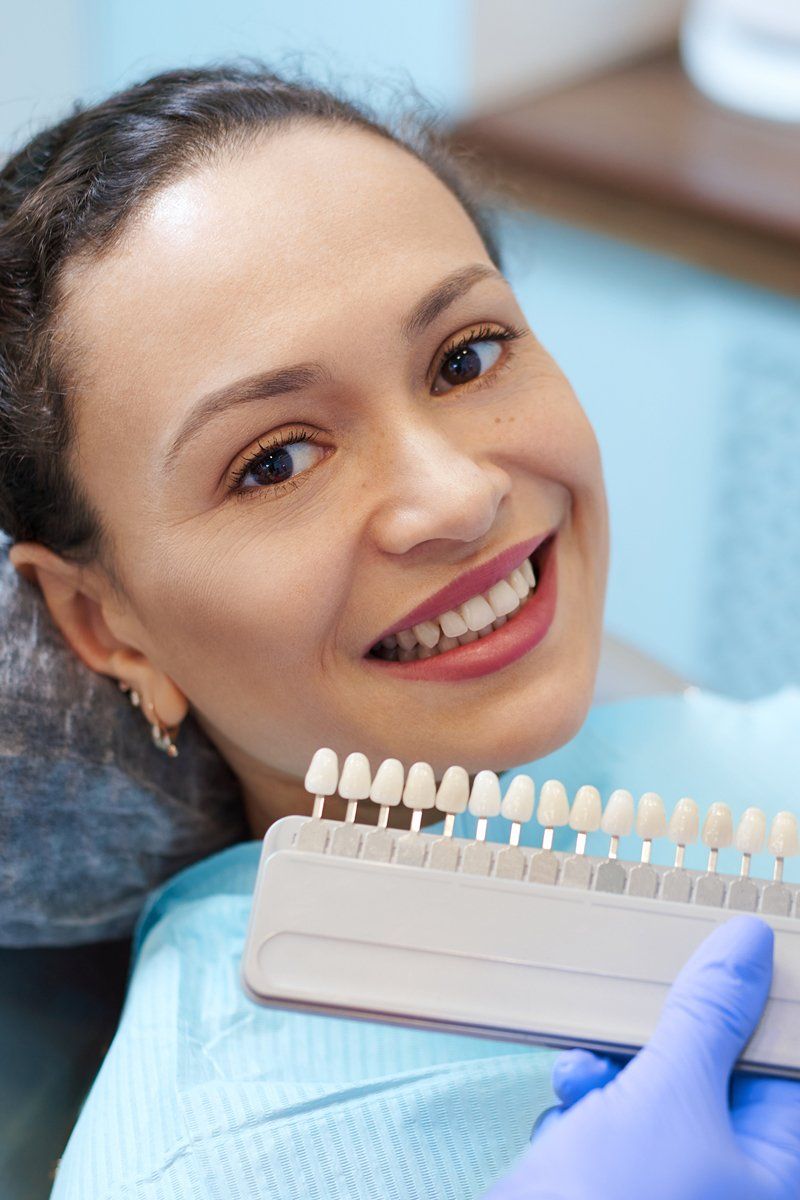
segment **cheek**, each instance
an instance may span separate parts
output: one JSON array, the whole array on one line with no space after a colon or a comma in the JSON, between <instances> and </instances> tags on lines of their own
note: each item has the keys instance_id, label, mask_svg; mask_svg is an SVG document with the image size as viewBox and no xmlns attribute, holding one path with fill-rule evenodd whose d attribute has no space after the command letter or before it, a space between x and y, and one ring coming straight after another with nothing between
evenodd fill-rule
<instances>
[{"instance_id":1,"label":"cheek","mask_svg":"<svg viewBox=\"0 0 800 1200\"><path fill-rule=\"evenodd\" d=\"M331 644L337 594L346 587L347 563L339 542L337 559L331 559L329 535L282 538L257 517L259 501L255 499L252 526L244 537L227 530L226 535L187 554L185 545L170 556L169 572L158 569L138 586L147 608L144 619L148 630L159 644L159 661L177 683L204 711L215 711L221 703L237 708L244 696L257 696L262 689L265 700L280 688L283 694L296 691L299 680L318 677L320 648Z\"/></svg>"}]
</instances>

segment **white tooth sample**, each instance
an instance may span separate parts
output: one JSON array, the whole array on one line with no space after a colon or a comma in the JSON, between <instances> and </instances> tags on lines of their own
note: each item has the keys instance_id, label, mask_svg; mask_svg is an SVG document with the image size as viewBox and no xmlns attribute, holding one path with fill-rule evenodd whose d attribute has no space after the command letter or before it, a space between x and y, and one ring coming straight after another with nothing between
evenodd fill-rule
<instances>
[{"instance_id":1,"label":"white tooth sample","mask_svg":"<svg viewBox=\"0 0 800 1200\"><path fill-rule=\"evenodd\" d=\"M501 814L506 820L516 824L524 824L532 819L534 808L535 788L533 779L529 776L524 774L519 774L513 778L502 801Z\"/></svg>"},{"instance_id":2,"label":"white tooth sample","mask_svg":"<svg viewBox=\"0 0 800 1200\"><path fill-rule=\"evenodd\" d=\"M768 851L775 856L775 861L773 877L774 881L780 883L782 879L784 859L797 854L800 847L798 840L798 823L795 814L784 810L775 815L771 827L768 842Z\"/></svg>"},{"instance_id":3,"label":"white tooth sample","mask_svg":"<svg viewBox=\"0 0 800 1200\"><path fill-rule=\"evenodd\" d=\"M411 827L411 832L418 832L421 825L421 811L433 808L436 798L436 787L434 774L432 766L426 762L416 762L409 768L406 778L402 799L404 805L413 811Z\"/></svg>"},{"instance_id":4,"label":"white tooth sample","mask_svg":"<svg viewBox=\"0 0 800 1200\"><path fill-rule=\"evenodd\" d=\"M469 776L466 770L460 766L454 765L447 768L443 775L436 794L435 805L439 811L449 815L457 815L466 811L469 798Z\"/></svg>"},{"instance_id":5,"label":"white tooth sample","mask_svg":"<svg viewBox=\"0 0 800 1200\"><path fill-rule=\"evenodd\" d=\"M730 845L733 837L733 824L731 811L728 805L721 803L714 803L710 807L703 826L702 835L703 842L708 848L719 849L724 848Z\"/></svg>"},{"instance_id":6,"label":"white tooth sample","mask_svg":"<svg viewBox=\"0 0 800 1200\"><path fill-rule=\"evenodd\" d=\"M438 647L439 651L441 652L452 649L459 645L458 639L455 637L448 637L444 636L439 640Z\"/></svg>"},{"instance_id":7,"label":"white tooth sample","mask_svg":"<svg viewBox=\"0 0 800 1200\"><path fill-rule=\"evenodd\" d=\"M598 789L590 785L582 785L577 791L570 810L569 826L577 832L575 853L579 855L585 853L586 835L598 829L602 815L602 803Z\"/></svg>"},{"instance_id":8,"label":"white tooth sample","mask_svg":"<svg viewBox=\"0 0 800 1200\"><path fill-rule=\"evenodd\" d=\"M437 645L442 632L438 622L430 621L424 621L412 627L414 634L419 642L423 645L431 648Z\"/></svg>"},{"instance_id":9,"label":"white tooth sample","mask_svg":"<svg viewBox=\"0 0 800 1200\"><path fill-rule=\"evenodd\" d=\"M661 796L654 792L646 792L641 796L637 810L635 832L642 840L641 863L650 863L652 841L657 838L662 837L667 833L667 823L665 811Z\"/></svg>"},{"instance_id":10,"label":"white tooth sample","mask_svg":"<svg viewBox=\"0 0 800 1200\"><path fill-rule=\"evenodd\" d=\"M470 644L477 640L478 640L478 633L470 630L468 632L458 637L458 641L460 645L465 645Z\"/></svg>"},{"instance_id":11,"label":"white tooth sample","mask_svg":"<svg viewBox=\"0 0 800 1200\"><path fill-rule=\"evenodd\" d=\"M609 860L617 858L619 838L630 834L634 819L634 802L632 794L624 789L617 789L612 792L603 811L600 829L611 838L608 853Z\"/></svg>"},{"instance_id":12,"label":"white tooth sample","mask_svg":"<svg viewBox=\"0 0 800 1200\"><path fill-rule=\"evenodd\" d=\"M531 589L530 585L523 575L520 569L514 569L508 578L510 585L520 600L524 600L528 595Z\"/></svg>"},{"instance_id":13,"label":"white tooth sample","mask_svg":"<svg viewBox=\"0 0 800 1200\"><path fill-rule=\"evenodd\" d=\"M466 601L460 606L459 611L470 631L478 632L492 622L495 618L495 614L484 596L478 595Z\"/></svg>"},{"instance_id":14,"label":"white tooth sample","mask_svg":"<svg viewBox=\"0 0 800 1200\"><path fill-rule=\"evenodd\" d=\"M336 792L339 774L338 763L338 757L335 751L329 748L320 748L313 755L305 777L304 785L307 791L316 796L330 796Z\"/></svg>"},{"instance_id":15,"label":"white tooth sample","mask_svg":"<svg viewBox=\"0 0 800 1200\"><path fill-rule=\"evenodd\" d=\"M600 824L602 813L601 798L598 789L590 785L582 785L577 791L569 814L569 826L574 830L584 833L592 832L598 829Z\"/></svg>"},{"instance_id":16,"label":"white tooth sample","mask_svg":"<svg viewBox=\"0 0 800 1200\"><path fill-rule=\"evenodd\" d=\"M600 827L602 831L609 836L618 838L630 834L633 826L634 816L634 802L632 794L624 789L616 789L611 794L602 815Z\"/></svg>"},{"instance_id":17,"label":"white tooth sample","mask_svg":"<svg viewBox=\"0 0 800 1200\"><path fill-rule=\"evenodd\" d=\"M389 758L381 762L376 772L370 788L369 797L372 801L382 806L396 806L401 802L404 785L404 771L402 763L397 758Z\"/></svg>"},{"instance_id":18,"label":"white tooth sample","mask_svg":"<svg viewBox=\"0 0 800 1200\"><path fill-rule=\"evenodd\" d=\"M733 838L733 822L730 808L725 803L715 803L710 806L702 831L702 841L709 849L707 872L712 873L716 871L718 850L730 845Z\"/></svg>"},{"instance_id":19,"label":"white tooth sample","mask_svg":"<svg viewBox=\"0 0 800 1200\"><path fill-rule=\"evenodd\" d=\"M497 617L503 617L513 612L519 607L520 599L509 583L505 580L500 580L489 589L486 595L489 604Z\"/></svg>"},{"instance_id":20,"label":"white tooth sample","mask_svg":"<svg viewBox=\"0 0 800 1200\"><path fill-rule=\"evenodd\" d=\"M396 634L398 646L404 650L413 650L418 644L418 640L412 630L402 630Z\"/></svg>"},{"instance_id":21,"label":"white tooth sample","mask_svg":"<svg viewBox=\"0 0 800 1200\"><path fill-rule=\"evenodd\" d=\"M487 819L499 815L501 808L501 790L498 776L490 770L480 770L474 778L468 806L470 814L478 818L478 822L475 836L477 841L485 840Z\"/></svg>"},{"instance_id":22,"label":"white tooth sample","mask_svg":"<svg viewBox=\"0 0 800 1200\"><path fill-rule=\"evenodd\" d=\"M532 565L529 559L525 559L519 568L522 575L526 582L533 588L536 582L536 576Z\"/></svg>"},{"instance_id":23,"label":"white tooth sample","mask_svg":"<svg viewBox=\"0 0 800 1200\"><path fill-rule=\"evenodd\" d=\"M668 827L668 836L676 847L674 863L675 869L683 867L686 846L692 844L697 840L699 831L699 811L696 803L691 797L683 797L677 803L671 815Z\"/></svg>"},{"instance_id":24,"label":"white tooth sample","mask_svg":"<svg viewBox=\"0 0 800 1200\"><path fill-rule=\"evenodd\" d=\"M735 838L735 847L744 857L748 858L753 854L759 853L763 847L766 833L766 814L757 807L751 806L744 811L737 828Z\"/></svg>"},{"instance_id":25,"label":"white tooth sample","mask_svg":"<svg viewBox=\"0 0 800 1200\"><path fill-rule=\"evenodd\" d=\"M687 846L697 840L699 829L699 811L696 803L691 797L683 797L677 803L670 818L668 829L668 836L673 843L679 846Z\"/></svg>"},{"instance_id":26,"label":"white tooth sample","mask_svg":"<svg viewBox=\"0 0 800 1200\"><path fill-rule=\"evenodd\" d=\"M665 811L661 796L654 792L646 792L641 797L637 808L636 823L636 835L642 839L649 840L665 836L667 832L667 823Z\"/></svg>"},{"instance_id":27,"label":"white tooth sample","mask_svg":"<svg viewBox=\"0 0 800 1200\"><path fill-rule=\"evenodd\" d=\"M333 795L336 791L339 774L338 759L336 752L329 748L320 748L313 755L305 776L304 787L315 797L312 815L314 819L321 819L323 814L324 798Z\"/></svg>"},{"instance_id":28,"label":"white tooth sample","mask_svg":"<svg viewBox=\"0 0 800 1200\"><path fill-rule=\"evenodd\" d=\"M345 820L350 823L355 821L357 806L357 801L369 798L371 783L371 770L369 762L365 755L359 752L353 752L347 756L343 765L338 788L339 795L348 802Z\"/></svg>"},{"instance_id":29,"label":"white tooth sample","mask_svg":"<svg viewBox=\"0 0 800 1200\"><path fill-rule=\"evenodd\" d=\"M453 610L449 610L440 616L439 621L443 634L449 638L457 638L462 634L466 633L468 628L466 623L459 613Z\"/></svg>"},{"instance_id":30,"label":"white tooth sample","mask_svg":"<svg viewBox=\"0 0 800 1200\"><path fill-rule=\"evenodd\" d=\"M768 845L769 852L774 856L784 858L793 856L798 853L798 824L796 815L789 811L781 811L774 817L770 830Z\"/></svg>"},{"instance_id":31,"label":"white tooth sample","mask_svg":"<svg viewBox=\"0 0 800 1200\"><path fill-rule=\"evenodd\" d=\"M536 817L538 822L544 829L542 845L543 850L550 850L552 846L554 828L566 825L569 819L570 814L568 797L564 786L559 780L546 780L540 790Z\"/></svg>"}]
</instances>

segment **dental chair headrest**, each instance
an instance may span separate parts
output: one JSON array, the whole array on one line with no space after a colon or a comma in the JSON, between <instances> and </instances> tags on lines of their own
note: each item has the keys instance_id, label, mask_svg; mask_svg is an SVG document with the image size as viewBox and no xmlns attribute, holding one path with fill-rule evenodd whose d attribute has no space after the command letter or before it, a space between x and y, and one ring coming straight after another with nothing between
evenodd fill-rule
<instances>
[{"instance_id":1,"label":"dental chair headrest","mask_svg":"<svg viewBox=\"0 0 800 1200\"><path fill-rule=\"evenodd\" d=\"M148 891L183 867L248 835L237 780L190 713L180 726L179 757L170 760L152 742L144 718L112 679L93 672L76 656L57 627L37 586L20 577L8 557L9 540L0 532L0 946L67 945L128 936Z\"/></svg>"}]
</instances>

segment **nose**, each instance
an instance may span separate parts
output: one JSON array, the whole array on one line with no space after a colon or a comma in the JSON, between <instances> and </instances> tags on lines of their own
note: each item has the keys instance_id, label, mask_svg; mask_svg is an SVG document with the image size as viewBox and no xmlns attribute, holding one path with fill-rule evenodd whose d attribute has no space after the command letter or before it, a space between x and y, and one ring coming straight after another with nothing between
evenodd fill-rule
<instances>
[{"instance_id":1,"label":"nose","mask_svg":"<svg viewBox=\"0 0 800 1200\"><path fill-rule=\"evenodd\" d=\"M425 544L434 549L434 543L455 542L473 543L484 537L494 524L499 506L512 487L508 473L484 455L459 445L440 430L427 424L405 429L383 443L391 448L373 477L384 488L371 520L371 535L376 545L386 553L405 554Z\"/></svg>"}]
</instances>

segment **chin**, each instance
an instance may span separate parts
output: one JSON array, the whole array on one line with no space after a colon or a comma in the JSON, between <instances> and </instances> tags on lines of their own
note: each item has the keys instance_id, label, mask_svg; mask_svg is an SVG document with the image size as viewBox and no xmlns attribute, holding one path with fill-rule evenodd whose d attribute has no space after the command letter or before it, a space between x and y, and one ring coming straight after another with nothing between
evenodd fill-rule
<instances>
[{"instance_id":1,"label":"chin","mask_svg":"<svg viewBox=\"0 0 800 1200\"><path fill-rule=\"evenodd\" d=\"M437 780L451 764L462 765L471 775L482 769L500 772L544 757L569 742L583 725L591 705L594 689L594 672L588 651L586 657L565 665L562 661L550 671L537 673L527 686L511 698L498 697L488 700L478 718L449 722L445 710L437 723L429 711L417 722L409 711L393 747L375 758L396 756L409 763L420 759L431 763Z\"/></svg>"}]
</instances>

